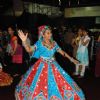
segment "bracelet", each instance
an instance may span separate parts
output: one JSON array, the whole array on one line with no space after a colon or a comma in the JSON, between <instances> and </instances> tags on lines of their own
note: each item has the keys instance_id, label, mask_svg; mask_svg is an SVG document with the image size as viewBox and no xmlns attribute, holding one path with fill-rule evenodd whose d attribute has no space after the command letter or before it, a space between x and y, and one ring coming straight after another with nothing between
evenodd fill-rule
<instances>
[{"instance_id":1,"label":"bracelet","mask_svg":"<svg viewBox=\"0 0 100 100\"><path fill-rule=\"evenodd\" d=\"M64 56L65 58L65 54L64 52Z\"/></svg>"},{"instance_id":2,"label":"bracelet","mask_svg":"<svg viewBox=\"0 0 100 100\"><path fill-rule=\"evenodd\" d=\"M27 47L27 42L25 41L21 43L24 45L22 46Z\"/></svg>"},{"instance_id":3,"label":"bracelet","mask_svg":"<svg viewBox=\"0 0 100 100\"><path fill-rule=\"evenodd\" d=\"M70 61L73 62L73 58L71 57Z\"/></svg>"}]
</instances>

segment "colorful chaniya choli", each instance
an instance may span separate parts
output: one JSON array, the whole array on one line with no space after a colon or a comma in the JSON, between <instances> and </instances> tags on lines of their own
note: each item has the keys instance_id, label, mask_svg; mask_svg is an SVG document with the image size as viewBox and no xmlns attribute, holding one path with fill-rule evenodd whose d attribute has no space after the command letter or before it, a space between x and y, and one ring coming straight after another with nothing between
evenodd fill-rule
<instances>
[{"instance_id":1,"label":"colorful chaniya choli","mask_svg":"<svg viewBox=\"0 0 100 100\"><path fill-rule=\"evenodd\" d=\"M35 45L35 50L32 57L35 57L40 59L31 67L30 68L27 72L23 77L19 84L17 85L15 93L16 100L85 100L85 99L84 95L82 91L73 80L60 66L53 57L55 52L60 49L60 48L55 41L55 43L54 47L52 49L48 49L47 47L43 45L41 41L37 41Z\"/></svg>"}]
</instances>

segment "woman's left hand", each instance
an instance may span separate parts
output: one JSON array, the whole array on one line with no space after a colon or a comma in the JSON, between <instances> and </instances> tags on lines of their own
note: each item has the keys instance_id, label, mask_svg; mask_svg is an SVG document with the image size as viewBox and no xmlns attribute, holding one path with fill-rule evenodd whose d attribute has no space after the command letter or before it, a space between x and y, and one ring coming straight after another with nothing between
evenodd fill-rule
<instances>
[{"instance_id":1,"label":"woman's left hand","mask_svg":"<svg viewBox=\"0 0 100 100\"><path fill-rule=\"evenodd\" d=\"M80 61L78 61L74 59L73 58L73 62L75 65L80 63L78 62Z\"/></svg>"}]
</instances>

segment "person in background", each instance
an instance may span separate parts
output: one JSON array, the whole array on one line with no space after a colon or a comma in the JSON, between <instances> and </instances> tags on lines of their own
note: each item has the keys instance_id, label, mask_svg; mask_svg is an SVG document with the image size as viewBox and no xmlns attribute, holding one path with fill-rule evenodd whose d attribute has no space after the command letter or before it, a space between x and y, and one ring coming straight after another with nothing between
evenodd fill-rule
<instances>
[{"instance_id":1,"label":"person in background","mask_svg":"<svg viewBox=\"0 0 100 100\"><path fill-rule=\"evenodd\" d=\"M80 40L79 39L79 43L76 56L77 60L81 63L76 65L76 69L74 75L79 75L79 79L80 78L84 77L85 73L85 70L88 65L89 67L89 58L88 51L88 47L90 40L90 36L89 38L88 33L86 29L84 27L82 30L82 36Z\"/></svg>"},{"instance_id":2,"label":"person in background","mask_svg":"<svg viewBox=\"0 0 100 100\"><path fill-rule=\"evenodd\" d=\"M21 74L21 68L20 68L22 65L22 46L18 43L18 39L16 35L14 34L15 32L13 27L11 26L9 27L8 28L8 33L10 34L10 38L9 49L11 50L8 50L10 55L12 56L12 66L11 71L12 69L13 76L18 76L18 74Z\"/></svg>"},{"instance_id":3,"label":"person in background","mask_svg":"<svg viewBox=\"0 0 100 100\"><path fill-rule=\"evenodd\" d=\"M83 29L79 28L77 33L75 35L73 39L72 40L73 52L73 57L77 58L76 57L77 51L79 44L79 42L82 36L82 30Z\"/></svg>"}]
</instances>

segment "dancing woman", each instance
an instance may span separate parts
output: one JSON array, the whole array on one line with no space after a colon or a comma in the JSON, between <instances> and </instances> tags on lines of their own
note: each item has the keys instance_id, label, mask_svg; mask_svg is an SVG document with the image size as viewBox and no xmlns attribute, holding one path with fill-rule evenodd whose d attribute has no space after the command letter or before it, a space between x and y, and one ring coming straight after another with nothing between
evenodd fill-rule
<instances>
[{"instance_id":1,"label":"dancing woman","mask_svg":"<svg viewBox=\"0 0 100 100\"><path fill-rule=\"evenodd\" d=\"M19 29L18 34L23 43L25 48L27 52L33 52L32 57L34 57L38 58L38 61L29 69L20 82L17 86L16 89L15 94L16 100L85 100L85 99L84 95L82 91L73 80L60 66L56 61L54 57L55 52L58 52L65 57L66 57L75 64L78 64L78 61L75 60L62 50L54 40L53 41L51 30L49 26L46 26L44 25L39 27L39 40L33 45L35 46L29 46L26 41L27 39L28 34L24 35L24 33L20 30Z\"/></svg>"}]
</instances>

